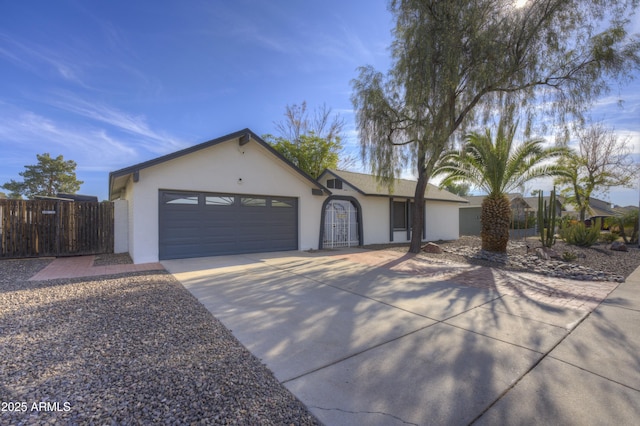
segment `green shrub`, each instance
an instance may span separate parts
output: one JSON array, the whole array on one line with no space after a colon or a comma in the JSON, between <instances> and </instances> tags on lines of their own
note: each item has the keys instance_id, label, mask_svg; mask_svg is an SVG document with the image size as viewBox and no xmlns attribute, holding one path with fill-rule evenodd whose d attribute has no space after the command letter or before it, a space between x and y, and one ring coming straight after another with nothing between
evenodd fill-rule
<instances>
[{"instance_id":1,"label":"green shrub","mask_svg":"<svg viewBox=\"0 0 640 426\"><path fill-rule=\"evenodd\" d=\"M562 229L572 226L578 223L579 221L575 219L570 216L562 216L560 219L559 224L559 228Z\"/></svg>"},{"instance_id":2,"label":"green shrub","mask_svg":"<svg viewBox=\"0 0 640 426\"><path fill-rule=\"evenodd\" d=\"M577 255L575 253L567 251L564 251L562 255L562 260L567 262L572 261L577 259Z\"/></svg>"},{"instance_id":3,"label":"green shrub","mask_svg":"<svg viewBox=\"0 0 640 426\"><path fill-rule=\"evenodd\" d=\"M635 209L622 214L607 218L606 223L611 229L617 230L620 236L626 244L634 244L638 242L639 221L638 218L639 210Z\"/></svg>"},{"instance_id":4,"label":"green shrub","mask_svg":"<svg viewBox=\"0 0 640 426\"><path fill-rule=\"evenodd\" d=\"M513 217L511 223L511 228L514 229L527 229L534 228L536 224L536 218L533 216L528 216L527 218L521 219L520 219Z\"/></svg>"},{"instance_id":5,"label":"green shrub","mask_svg":"<svg viewBox=\"0 0 640 426\"><path fill-rule=\"evenodd\" d=\"M596 243L600 236L599 223L595 222L591 227L586 227L585 223L579 223L560 230L560 237L568 244L584 247L588 247Z\"/></svg>"},{"instance_id":6,"label":"green shrub","mask_svg":"<svg viewBox=\"0 0 640 426\"><path fill-rule=\"evenodd\" d=\"M618 240L619 236L617 233L613 232L608 232L610 233L601 233L599 239L603 242L609 244L613 242Z\"/></svg>"}]
</instances>

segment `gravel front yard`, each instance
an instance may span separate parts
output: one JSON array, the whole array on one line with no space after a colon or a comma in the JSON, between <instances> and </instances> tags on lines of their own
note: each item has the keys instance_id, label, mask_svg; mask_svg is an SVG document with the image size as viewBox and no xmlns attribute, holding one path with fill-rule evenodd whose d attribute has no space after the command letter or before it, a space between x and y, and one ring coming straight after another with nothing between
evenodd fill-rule
<instances>
[{"instance_id":1,"label":"gravel front yard","mask_svg":"<svg viewBox=\"0 0 640 426\"><path fill-rule=\"evenodd\" d=\"M0 399L1 403L0 424L243 424L267 425L272 424L318 424L316 420L298 400L276 380L270 371L232 336L230 332L168 273L154 272L83 279L30 282L26 280L47 264L49 260L0 260Z\"/></svg>"},{"instance_id":2,"label":"gravel front yard","mask_svg":"<svg viewBox=\"0 0 640 426\"><path fill-rule=\"evenodd\" d=\"M468 263L495 268L515 271L539 273L546 274L553 270L554 260L540 261L534 270L529 262L523 262L524 257L535 256L535 249L543 247L537 237L510 240L507 249L506 255L489 254L497 260L492 261L476 257L481 251L481 239L477 236L462 236L457 240L436 242L444 252L440 254L422 253L418 256L428 259L448 260L458 262ZM619 276L625 279L640 266L640 250L636 244L630 245L627 252L613 251L609 249L610 244L598 243L590 247L579 247L569 245L558 239L552 250L559 254L570 252L576 254L576 259L566 262L554 262L578 266L596 272L603 272L609 276ZM394 245L370 245L365 247L371 249L385 249L389 248L400 251L408 250L408 244L396 244Z\"/></svg>"}]
</instances>

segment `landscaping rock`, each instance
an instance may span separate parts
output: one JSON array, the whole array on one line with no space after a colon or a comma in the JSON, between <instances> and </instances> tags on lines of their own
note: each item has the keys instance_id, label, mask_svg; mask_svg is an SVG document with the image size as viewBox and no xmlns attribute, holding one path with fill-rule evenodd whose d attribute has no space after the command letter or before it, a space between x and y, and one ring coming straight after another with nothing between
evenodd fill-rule
<instances>
[{"instance_id":1,"label":"landscaping rock","mask_svg":"<svg viewBox=\"0 0 640 426\"><path fill-rule=\"evenodd\" d=\"M535 251L536 256L540 259L545 260L550 260L550 256L547 253L543 248L536 248Z\"/></svg>"},{"instance_id":2,"label":"landscaping rock","mask_svg":"<svg viewBox=\"0 0 640 426\"><path fill-rule=\"evenodd\" d=\"M3 401L25 402L29 405L23 410L0 413L0 423L4 425L42 425L51 424L80 425L195 424L240 425L315 425L320 424L306 407L281 384L261 361L254 356L170 274L158 272L44 281L27 281L51 260L0 260L0 386ZM30 410L33 403L49 403L55 410Z\"/></svg>"},{"instance_id":3,"label":"landscaping rock","mask_svg":"<svg viewBox=\"0 0 640 426\"><path fill-rule=\"evenodd\" d=\"M550 259L561 260L562 258L562 256L555 250L550 248L546 248L545 251L549 257Z\"/></svg>"},{"instance_id":4,"label":"landscaping rock","mask_svg":"<svg viewBox=\"0 0 640 426\"><path fill-rule=\"evenodd\" d=\"M615 242L613 242L610 247L610 250L616 251L627 252L628 250L628 248L625 243L617 241Z\"/></svg>"},{"instance_id":5,"label":"landscaping rock","mask_svg":"<svg viewBox=\"0 0 640 426\"><path fill-rule=\"evenodd\" d=\"M422 251L427 253L442 254L443 252L441 248L436 244L431 242L426 244L426 245L422 247Z\"/></svg>"},{"instance_id":6,"label":"landscaping rock","mask_svg":"<svg viewBox=\"0 0 640 426\"><path fill-rule=\"evenodd\" d=\"M442 249L443 254L438 255L438 259L457 261L465 261L469 263L516 271L531 272L549 276L586 281L603 281L624 282L625 278L640 266L640 250L634 248L628 248L628 252L613 252L606 250L604 245L597 245L590 247L580 247L568 245L560 240L555 244L552 251L556 253L570 251L577 255L576 259L568 263L560 259L556 260L550 257L548 250L544 250L536 239L509 241L507 248L507 253L498 253L481 250L481 241L479 237L463 236L459 240L449 241L438 241L438 246ZM430 256L430 253L424 252L423 256Z\"/></svg>"}]
</instances>

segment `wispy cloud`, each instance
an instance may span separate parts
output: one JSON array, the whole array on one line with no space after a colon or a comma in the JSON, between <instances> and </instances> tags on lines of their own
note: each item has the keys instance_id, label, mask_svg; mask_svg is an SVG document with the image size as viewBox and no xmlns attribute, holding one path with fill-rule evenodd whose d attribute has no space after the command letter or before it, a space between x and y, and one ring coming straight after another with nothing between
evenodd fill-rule
<instances>
[{"instance_id":1,"label":"wispy cloud","mask_svg":"<svg viewBox=\"0 0 640 426\"><path fill-rule=\"evenodd\" d=\"M139 57L138 53L133 49L125 32L119 27L112 22L99 19L97 19L97 23L100 28L107 45L111 51L119 55L123 55L129 58L134 58L138 59Z\"/></svg>"},{"instance_id":2,"label":"wispy cloud","mask_svg":"<svg viewBox=\"0 0 640 426\"><path fill-rule=\"evenodd\" d=\"M81 127L66 125L46 117L27 111L17 110L9 111L3 107L2 112L7 119L0 122L0 138L6 146L6 151L11 144L14 155L14 166L19 166L35 160L35 153L49 152L53 155L63 154L67 158L77 162L79 169L85 168L108 171L120 165L124 159L131 159L139 156L139 152L132 146L123 141L110 136L105 130L93 127Z\"/></svg>"},{"instance_id":3,"label":"wispy cloud","mask_svg":"<svg viewBox=\"0 0 640 426\"><path fill-rule=\"evenodd\" d=\"M50 117L14 106L0 101L0 113L4 118L0 123L0 150L14 153L10 164L15 167L26 164L35 159L35 153L49 152L53 155L63 154L67 158L72 159L78 163L78 170L101 171L110 171L140 161L184 147L177 139L151 130L142 117L130 116L118 110L104 106L97 106L93 109L85 105L81 108L82 103L76 100L74 106L76 112L99 122L94 124L80 124Z\"/></svg>"},{"instance_id":4,"label":"wispy cloud","mask_svg":"<svg viewBox=\"0 0 640 426\"><path fill-rule=\"evenodd\" d=\"M96 121L107 125L120 132L123 132L135 137L141 147L153 153L162 154L176 150L185 146L183 142L176 138L163 132L154 130L148 124L145 116L131 114L107 105L89 101L70 94L60 93L57 97L47 101L50 105Z\"/></svg>"},{"instance_id":5,"label":"wispy cloud","mask_svg":"<svg viewBox=\"0 0 640 426\"><path fill-rule=\"evenodd\" d=\"M388 50L387 40L374 43L370 40L363 40L361 34L353 29L348 22L344 22L343 18L337 17L340 31L334 34L330 33L318 39L317 44L313 46L313 49L325 54L329 58L337 57L350 64L360 65L371 64L377 67L382 66L381 71L391 62ZM325 45L327 49L323 49Z\"/></svg>"},{"instance_id":6,"label":"wispy cloud","mask_svg":"<svg viewBox=\"0 0 640 426\"><path fill-rule=\"evenodd\" d=\"M82 67L76 59L78 55L73 55L63 49L54 50L32 43L25 42L11 37L0 32L0 57L1 57L19 67L27 70L31 72L41 73L43 63L47 68L52 69L61 77L65 80L69 81L84 87L89 87L82 79Z\"/></svg>"},{"instance_id":7,"label":"wispy cloud","mask_svg":"<svg viewBox=\"0 0 640 426\"><path fill-rule=\"evenodd\" d=\"M273 2L261 4L253 8L252 12L240 14L237 8L226 7L217 5L207 11L215 21L229 24L206 32L217 37L232 37L252 48L285 56L291 60L284 60L304 70L316 70L324 64L342 62L351 65L375 62L381 57L387 58L386 45L377 45L371 50L369 42L364 41L338 13L330 18L339 31L327 31L323 28L315 27L316 21L302 21L286 7Z\"/></svg>"}]
</instances>

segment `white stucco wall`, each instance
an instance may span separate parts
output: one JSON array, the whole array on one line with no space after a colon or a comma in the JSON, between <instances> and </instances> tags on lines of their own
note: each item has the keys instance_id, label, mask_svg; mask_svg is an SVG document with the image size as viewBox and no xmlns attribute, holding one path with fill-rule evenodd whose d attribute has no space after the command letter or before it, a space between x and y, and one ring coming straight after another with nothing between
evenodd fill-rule
<instances>
[{"instance_id":1,"label":"white stucco wall","mask_svg":"<svg viewBox=\"0 0 640 426\"><path fill-rule=\"evenodd\" d=\"M453 203L428 200L425 205L426 213L426 240L430 241L445 240L455 240L459 238L459 209L460 203Z\"/></svg>"},{"instance_id":2,"label":"white stucco wall","mask_svg":"<svg viewBox=\"0 0 640 426\"><path fill-rule=\"evenodd\" d=\"M390 211L389 198L358 195L353 195L361 204L363 211L363 222L364 244L390 243ZM427 201L425 205L426 213L426 236L425 241L446 240L459 239L458 203ZM394 230L393 242L406 242L410 241L405 230Z\"/></svg>"},{"instance_id":3,"label":"white stucco wall","mask_svg":"<svg viewBox=\"0 0 640 426\"><path fill-rule=\"evenodd\" d=\"M411 240L407 238L407 231L405 230L394 230L394 237L393 242L407 242Z\"/></svg>"},{"instance_id":4,"label":"white stucco wall","mask_svg":"<svg viewBox=\"0 0 640 426\"><path fill-rule=\"evenodd\" d=\"M337 189L331 188L330 190L334 196L341 196L352 197L356 199L360 205L362 210L363 234L363 244L376 244L389 242L389 199L386 197L375 197L363 195L354 188L345 183L342 189ZM320 183L326 186L326 182L328 178L333 178L333 176L323 177Z\"/></svg>"},{"instance_id":5,"label":"white stucco wall","mask_svg":"<svg viewBox=\"0 0 640 426\"><path fill-rule=\"evenodd\" d=\"M259 144L253 141L241 147L236 139L218 144L166 162L140 170L138 182L130 182L126 197L129 201L130 214L130 254L135 263L158 262L158 249L159 233L158 216L159 204L158 195L160 189L284 196L298 198L299 219L298 226L298 246L301 251L318 247L320 216L321 209L325 196L315 196L310 192L315 186Z\"/></svg>"},{"instance_id":6,"label":"white stucco wall","mask_svg":"<svg viewBox=\"0 0 640 426\"><path fill-rule=\"evenodd\" d=\"M363 244L382 244L392 242L390 238L390 202L388 197L363 195L345 183L342 189L330 189L333 195L350 196L358 200L362 208L363 226ZM459 239L459 221L458 211L460 203L427 200L425 205L426 213L426 241L445 240ZM393 242L409 242L406 230L396 230L394 234ZM334 177L329 175L322 178L320 183L326 186L326 180ZM395 201L405 201L399 198Z\"/></svg>"},{"instance_id":7,"label":"white stucco wall","mask_svg":"<svg viewBox=\"0 0 640 426\"><path fill-rule=\"evenodd\" d=\"M129 225L128 216L129 218L128 203L126 200L114 200L114 253L125 253L129 251Z\"/></svg>"},{"instance_id":8,"label":"white stucco wall","mask_svg":"<svg viewBox=\"0 0 640 426\"><path fill-rule=\"evenodd\" d=\"M132 180L130 177L124 192L124 198L127 202L128 214L128 251L133 260L134 247L135 248L134 232L133 232L136 219L133 214L135 201L133 197L133 189Z\"/></svg>"},{"instance_id":9,"label":"white stucco wall","mask_svg":"<svg viewBox=\"0 0 640 426\"><path fill-rule=\"evenodd\" d=\"M377 244L389 242L390 238L389 198L383 197L368 197L358 194L357 198L361 205L363 210L362 214L363 220L363 232L364 236L363 240L364 244Z\"/></svg>"}]
</instances>

